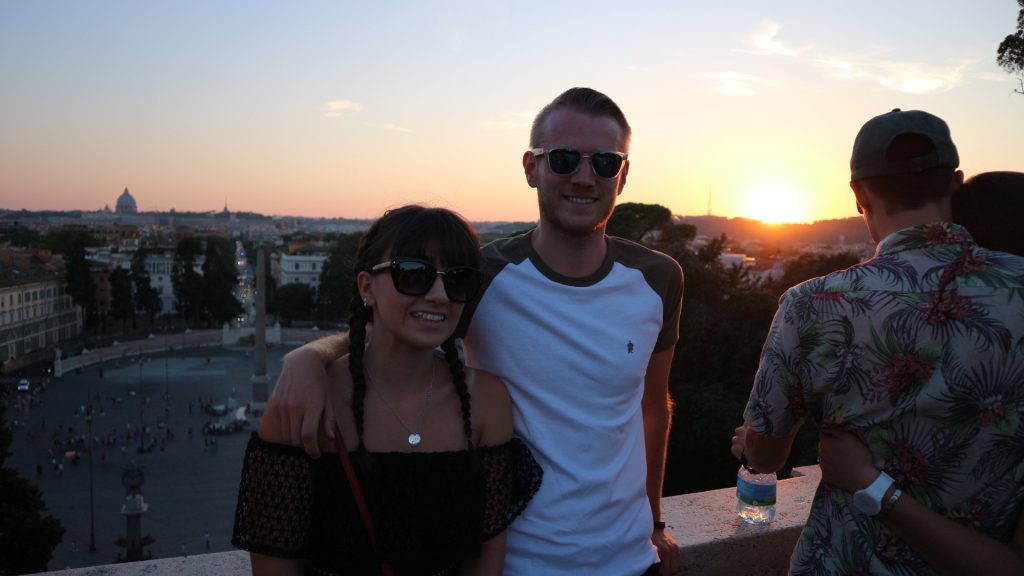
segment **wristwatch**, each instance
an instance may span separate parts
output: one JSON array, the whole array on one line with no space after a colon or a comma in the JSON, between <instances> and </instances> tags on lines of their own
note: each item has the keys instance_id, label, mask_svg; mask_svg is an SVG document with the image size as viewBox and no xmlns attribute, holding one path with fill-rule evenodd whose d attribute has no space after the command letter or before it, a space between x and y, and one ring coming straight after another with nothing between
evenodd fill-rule
<instances>
[{"instance_id":1,"label":"wristwatch","mask_svg":"<svg viewBox=\"0 0 1024 576\"><path fill-rule=\"evenodd\" d=\"M870 485L863 489L856 491L853 496L853 504L856 509L863 514L870 516L876 516L882 509L882 501L886 493L895 482L889 475L882 471L878 476Z\"/></svg>"}]
</instances>

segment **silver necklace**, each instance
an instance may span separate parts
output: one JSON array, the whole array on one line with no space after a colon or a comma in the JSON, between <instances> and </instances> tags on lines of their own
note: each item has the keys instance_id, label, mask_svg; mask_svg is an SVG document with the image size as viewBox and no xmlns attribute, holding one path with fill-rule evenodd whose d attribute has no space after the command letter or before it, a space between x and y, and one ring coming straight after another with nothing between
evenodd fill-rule
<instances>
[{"instance_id":1,"label":"silver necklace","mask_svg":"<svg viewBox=\"0 0 1024 576\"><path fill-rule=\"evenodd\" d=\"M384 394L373 382L368 371L363 371L368 384L374 389L385 405L392 413L401 425L408 433L407 441L409 445L414 447L419 445L422 441L422 437L420 433L413 430L420 430L431 399L436 371L436 363L432 360L431 378L425 392L425 396L423 408L417 418L414 428L410 428L401 417L396 409L393 407Z\"/></svg>"}]
</instances>

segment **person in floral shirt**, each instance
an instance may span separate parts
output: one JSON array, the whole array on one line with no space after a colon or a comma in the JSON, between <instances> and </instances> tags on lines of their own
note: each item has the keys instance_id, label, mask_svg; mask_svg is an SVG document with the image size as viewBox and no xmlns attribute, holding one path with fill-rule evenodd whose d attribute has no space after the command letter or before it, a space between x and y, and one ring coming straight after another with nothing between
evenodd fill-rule
<instances>
[{"instance_id":1,"label":"person in floral shirt","mask_svg":"<svg viewBox=\"0 0 1024 576\"><path fill-rule=\"evenodd\" d=\"M733 440L733 452L761 472L777 471L785 462L798 429L810 419L827 439L832 434L866 445L873 472L847 475L818 487L807 523L791 559L791 575L871 574L934 574L941 568L958 573L989 573L983 562L1006 568L1024 556L1024 464L1024 258L979 247L965 228L951 222L951 196L964 179L946 122L926 112L895 110L867 121L855 140L851 162L852 186L859 210L878 245L874 257L859 265L796 285L784 294L765 344L744 419Z\"/></svg>"}]
</instances>

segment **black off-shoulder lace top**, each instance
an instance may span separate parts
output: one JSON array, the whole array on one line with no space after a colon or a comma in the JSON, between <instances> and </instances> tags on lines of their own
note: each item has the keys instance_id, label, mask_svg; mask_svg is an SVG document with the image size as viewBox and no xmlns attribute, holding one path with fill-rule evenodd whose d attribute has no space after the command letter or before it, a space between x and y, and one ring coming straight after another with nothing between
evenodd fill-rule
<instances>
[{"instance_id":1,"label":"black off-shoulder lace top","mask_svg":"<svg viewBox=\"0 0 1024 576\"><path fill-rule=\"evenodd\" d=\"M524 509L541 484L542 471L525 444L515 438L506 444L469 451L422 453L371 453L359 449L350 453L373 519L381 554L401 576L416 575L457 574L460 561L477 555L482 542L502 532ZM379 561L374 554L338 456L330 452L313 461L301 448L265 442L254 433L247 446L238 498L232 544L239 548L272 556L304 559L307 574L379 574Z\"/></svg>"}]
</instances>

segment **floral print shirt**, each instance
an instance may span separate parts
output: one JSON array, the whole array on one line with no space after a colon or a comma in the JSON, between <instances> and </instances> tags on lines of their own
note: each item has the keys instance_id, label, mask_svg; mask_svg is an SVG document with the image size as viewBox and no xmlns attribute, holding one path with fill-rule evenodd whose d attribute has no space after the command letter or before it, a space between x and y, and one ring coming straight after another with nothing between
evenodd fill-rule
<instances>
[{"instance_id":1,"label":"floral print shirt","mask_svg":"<svg viewBox=\"0 0 1024 576\"><path fill-rule=\"evenodd\" d=\"M872 260L795 286L784 293L764 347L745 417L760 434L771 437L788 437L806 418L822 427L837 427L855 433L873 452L876 467L884 469L904 491L936 512L1009 543L1024 496L1024 258L978 247L964 228L945 221L897 231L881 241ZM791 559L791 575L870 574L931 574L935 571L879 521L855 511L851 495L823 484L818 488L806 526Z\"/></svg>"}]
</instances>

